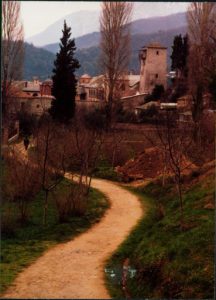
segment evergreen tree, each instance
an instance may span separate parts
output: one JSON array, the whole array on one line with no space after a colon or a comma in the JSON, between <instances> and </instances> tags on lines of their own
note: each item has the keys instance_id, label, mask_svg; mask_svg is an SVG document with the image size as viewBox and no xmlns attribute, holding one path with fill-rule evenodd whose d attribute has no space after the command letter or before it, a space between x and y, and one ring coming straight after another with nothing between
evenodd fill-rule
<instances>
[{"instance_id":1,"label":"evergreen tree","mask_svg":"<svg viewBox=\"0 0 216 300\"><path fill-rule=\"evenodd\" d=\"M187 66L188 46L188 36L186 35L182 38L181 34L174 37L174 39L172 49L172 55L170 56L172 61L171 68L171 69L176 71L178 77L181 76L187 76Z\"/></svg>"},{"instance_id":2,"label":"evergreen tree","mask_svg":"<svg viewBox=\"0 0 216 300\"><path fill-rule=\"evenodd\" d=\"M70 39L71 33L71 28L67 26L66 22L64 20L64 27L62 31L63 35L60 41L60 49L56 56L56 59L54 63L55 68L53 70L54 75L52 77L53 81L52 94L55 98L52 102L50 113L53 118L54 119L60 122L66 123L74 116L75 110L75 105L76 87L77 81L75 76L75 72L80 66L78 60L74 58L74 53L76 49L74 39Z\"/></svg>"}]
</instances>

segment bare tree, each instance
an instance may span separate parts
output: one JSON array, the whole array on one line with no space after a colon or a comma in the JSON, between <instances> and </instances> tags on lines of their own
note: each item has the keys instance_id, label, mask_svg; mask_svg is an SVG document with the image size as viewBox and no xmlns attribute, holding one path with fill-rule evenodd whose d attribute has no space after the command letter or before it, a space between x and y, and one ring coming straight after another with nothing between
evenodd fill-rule
<instances>
[{"instance_id":1,"label":"bare tree","mask_svg":"<svg viewBox=\"0 0 216 300\"><path fill-rule=\"evenodd\" d=\"M94 111L82 114L81 112L77 111L76 116L71 127L65 130L64 138L67 140L67 167L72 171L71 176L72 181L70 191L65 199L58 199L58 195L53 194L56 201L59 213L60 221L65 220L71 215L83 215L86 211L91 183L92 178L99 155L104 139L104 132L102 124L98 124L97 117L99 117L98 113Z\"/></svg>"},{"instance_id":2,"label":"bare tree","mask_svg":"<svg viewBox=\"0 0 216 300\"><path fill-rule=\"evenodd\" d=\"M100 18L101 42L100 44L101 48L101 61L102 69L105 75L105 80L107 104L107 121L109 126L112 122L112 113L113 103L115 99L115 95L118 91L117 87L120 79L124 77L128 68L130 51L130 28L129 24L131 17L132 8L132 4L128 2L109 2L103 1L102 6L102 10Z\"/></svg>"},{"instance_id":3,"label":"bare tree","mask_svg":"<svg viewBox=\"0 0 216 300\"><path fill-rule=\"evenodd\" d=\"M1 70L2 80L2 91L3 113L3 119L6 125L9 122L8 117L9 119L10 103L10 99L13 95L12 82L21 78L22 74L23 56L24 52L23 41L23 28L22 23L20 19L20 2L16 1L2 1L2 51L1 60L2 66Z\"/></svg>"},{"instance_id":4,"label":"bare tree","mask_svg":"<svg viewBox=\"0 0 216 300\"><path fill-rule=\"evenodd\" d=\"M47 221L48 202L48 198L51 191L54 190L64 177L65 172L66 168L66 146L64 138L64 129L63 127L52 122L49 116L44 114L42 117L42 124L38 128L36 135L35 143L36 147L36 158L35 163L39 169L39 176L42 189L45 194L44 205L44 209L43 224L46 225Z\"/></svg>"},{"instance_id":5,"label":"bare tree","mask_svg":"<svg viewBox=\"0 0 216 300\"><path fill-rule=\"evenodd\" d=\"M25 159L21 158L17 150L11 147L5 156L6 168L7 169L6 176L6 180L4 188L4 193L12 202L16 203L18 209L20 213L20 221L23 223L27 221L29 217L29 205L33 200L36 194L40 189L40 184L38 180L38 174L39 176L38 168L34 165L32 165L29 159L25 158Z\"/></svg>"},{"instance_id":6,"label":"bare tree","mask_svg":"<svg viewBox=\"0 0 216 300\"><path fill-rule=\"evenodd\" d=\"M91 186L91 181L94 171L99 155L102 146L104 142L104 125L95 123L94 122L93 118L95 119L99 117L98 114L93 111L90 111L82 117L77 114L72 130L72 143L73 147L76 151L75 157L77 162L79 162L79 167L80 183L84 181L87 188L87 193L89 192L90 184Z\"/></svg>"},{"instance_id":7,"label":"bare tree","mask_svg":"<svg viewBox=\"0 0 216 300\"><path fill-rule=\"evenodd\" d=\"M191 160L190 154L193 147L193 143L192 134L193 128L192 124L178 124L175 113L171 111L166 111L163 117L159 118L163 120L164 126L159 125L159 128L157 128L157 132L159 140L159 146L162 153L164 164L166 174L170 174L173 178L177 189L180 206L180 223L182 230L185 226L184 222L183 201L182 187L183 183L183 173L190 171L193 166L193 162Z\"/></svg>"},{"instance_id":8,"label":"bare tree","mask_svg":"<svg viewBox=\"0 0 216 300\"><path fill-rule=\"evenodd\" d=\"M199 122L202 114L203 108L203 96L206 91L210 80L214 73L215 75L216 65L216 3L212 2L194 2L190 4L187 14L188 30L190 47L189 52L189 83L190 91L192 95L194 104L193 109L193 117L196 125L196 129L197 137L199 134Z\"/></svg>"}]
</instances>

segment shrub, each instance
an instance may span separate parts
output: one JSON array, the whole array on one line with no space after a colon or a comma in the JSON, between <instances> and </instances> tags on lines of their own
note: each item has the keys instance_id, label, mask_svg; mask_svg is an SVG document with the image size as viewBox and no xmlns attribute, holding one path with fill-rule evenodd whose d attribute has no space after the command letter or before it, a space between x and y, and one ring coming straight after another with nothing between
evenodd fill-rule
<instances>
[{"instance_id":1,"label":"shrub","mask_svg":"<svg viewBox=\"0 0 216 300\"><path fill-rule=\"evenodd\" d=\"M22 136L29 136L33 134L36 128L37 123L37 119L36 115L27 113L25 112L19 112L18 117L19 120L20 132Z\"/></svg>"},{"instance_id":2,"label":"shrub","mask_svg":"<svg viewBox=\"0 0 216 300\"><path fill-rule=\"evenodd\" d=\"M85 111L84 114L84 122L86 126L88 129L97 130L104 130L106 126L106 118L105 109L103 108L95 108L89 111Z\"/></svg>"}]
</instances>

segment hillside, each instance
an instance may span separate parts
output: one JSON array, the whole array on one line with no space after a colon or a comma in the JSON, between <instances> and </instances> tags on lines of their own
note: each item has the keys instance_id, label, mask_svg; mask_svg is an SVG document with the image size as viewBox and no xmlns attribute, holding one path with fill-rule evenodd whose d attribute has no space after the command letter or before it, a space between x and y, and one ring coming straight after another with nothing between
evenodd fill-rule
<instances>
[{"instance_id":1,"label":"hillside","mask_svg":"<svg viewBox=\"0 0 216 300\"><path fill-rule=\"evenodd\" d=\"M25 49L24 70L24 80L31 80L33 76L37 76L41 79L47 79L51 74L53 67L53 62L55 58L54 54L44 49L35 47L31 44L25 43Z\"/></svg>"},{"instance_id":2,"label":"hillside","mask_svg":"<svg viewBox=\"0 0 216 300\"><path fill-rule=\"evenodd\" d=\"M132 35L137 34L148 34L156 32L160 30L161 31L167 31L171 29L174 29L179 27L186 26L187 22L185 13L178 13L176 14L172 14L167 16L157 17L148 18L137 20L131 23L131 33Z\"/></svg>"},{"instance_id":3,"label":"hillside","mask_svg":"<svg viewBox=\"0 0 216 300\"><path fill-rule=\"evenodd\" d=\"M162 187L160 181L135 188L130 188L135 194L139 195L144 207L145 211L148 206L148 215L143 217L135 229L109 260L106 269L107 283L112 299L128 298L171 299L213 299L214 295L214 215L215 208L214 197L215 190L214 181L214 165L212 168L197 176L192 177L189 183L184 183L183 203L184 215L184 230L181 230L179 224L179 201L175 190L172 183ZM125 287L122 288L122 280Z\"/></svg>"},{"instance_id":4,"label":"hillside","mask_svg":"<svg viewBox=\"0 0 216 300\"><path fill-rule=\"evenodd\" d=\"M55 54L42 48L38 48L33 46L26 43L26 50L24 70L24 79L30 79L34 76L38 76L42 79L44 79L51 75L53 67L53 62L55 58ZM140 48L152 41L157 41L168 48L168 67L170 66L170 62L171 48L173 41L174 36L178 34L186 34L186 26L166 31L161 31L151 34L137 34L132 36L131 47L132 45L132 52L129 69L133 69L137 73L139 73L139 65L138 52ZM98 64L100 50L98 46L94 46L87 48L81 49L77 49L76 56L81 64L81 68L77 72L78 75L83 75L81 74L87 73L92 76L97 75L101 73ZM75 40L77 46L85 42L80 38ZM97 35L95 32L95 38Z\"/></svg>"}]
</instances>

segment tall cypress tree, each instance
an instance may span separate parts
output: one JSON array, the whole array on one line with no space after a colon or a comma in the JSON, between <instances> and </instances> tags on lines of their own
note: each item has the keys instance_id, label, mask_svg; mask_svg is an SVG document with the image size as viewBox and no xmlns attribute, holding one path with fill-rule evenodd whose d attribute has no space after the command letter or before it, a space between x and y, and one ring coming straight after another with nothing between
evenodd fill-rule
<instances>
[{"instance_id":1,"label":"tall cypress tree","mask_svg":"<svg viewBox=\"0 0 216 300\"><path fill-rule=\"evenodd\" d=\"M172 61L171 68L171 69L176 71L181 74L178 74L178 75L187 77L187 66L188 48L189 48L188 43L188 36L186 35L182 38L181 34L174 37L174 39L172 49L172 53L170 57Z\"/></svg>"},{"instance_id":2,"label":"tall cypress tree","mask_svg":"<svg viewBox=\"0 0 216 300\"><path fill-rule=\"evenodd\" d=\"M50 113L53 118L54 119L63 123L67 123L74 115L75 111L75 105L76 87L77 81L75 76L75 72L80 66L78 60L74 58L74 53L76 49L74 39L70 39L71 33L71 28L67 26L66 22L64 20L64 27L62 31L63 35L61 39L60 38L61 43L59 45L61 50L56 54L56 59L54 63L55 68L53 70L54 75L52 77L53 81L52 94L55 98L52 102Z\"/></svg>"}]
</instances>

